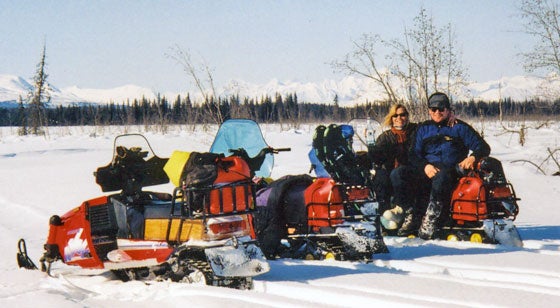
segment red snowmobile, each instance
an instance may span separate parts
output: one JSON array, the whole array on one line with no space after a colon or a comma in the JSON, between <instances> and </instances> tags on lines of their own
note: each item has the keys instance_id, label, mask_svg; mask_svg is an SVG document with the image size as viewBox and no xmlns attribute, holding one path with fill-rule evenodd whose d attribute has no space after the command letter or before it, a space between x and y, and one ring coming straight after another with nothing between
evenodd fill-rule
<instances>
[{"instance_id":1,"label":"red snowmobile","mask_svg":"<svg viewBox=\"0 0 560 308\"><path fill-rule=\"evenodd\" d=\"M348 141L354 131L350 125L339 126L333 125L328 127L322 126L321 135L330 136L337 136L320 145L314 144L314 148L328 148L327 161L331 162L327 167L332 176L318 177L314 178L306 174L285 176L276 180L257 192L257 206L258 210L255 214L255 229L264 254L270 259L279 258L355 260L370 261L375 253L386 253L388 250L382 238L376 197L368 185L366 176L361 173L362 168L358 167L355 155ZM348 129L349 136L342 137L344 129ZM319 141L315 138L314 143Z\"/></svg>"},{"instance_id":2,"label":"red snowmobile","mask_svg":"<svg viewBox=\"0 0 560 308\"><path fill-rule=\"evenodd\" d=\"M313 178L307 175L294 175L280 178L258 193L257 197L256 232L263 251L268 259L283 258L292 258L312 260L334 259L338 260L371 261L374 254L388 252L380 232L376 201L370 189L366 186L352 185L337 182L331 178ZM261 195L264 200L259 202Z\"/></svg>"},{"instance_id":3,"label":"red snowmobile","mask_svg":"<svg viewBox=\"0 0 560 308\"><path fill-rule=\"evenodd\" d=\"M518 200L512 185L507 181L500 161L491 157L485 157L479 162L476 169L469 172L461 178L457 186L453 192L450 207L448 223L441 227L441 236L449 240L468 240L474 242L496 243L511 246L523 246L521 238L513 222L519 213Z\"/></svg>"},{"instance_id":4,"label":"red snowmobile","mask_svg":"<svg viewBox=\"0 0 560 308\"><path fill-rule=\"evenodd\" d=\"M513 222L519 213L518 201L520 200L516 195L512 185L507 181L500 161L491 157L484 157L477 165L475 169L467 172L460 179L452 194L449 207L443 210L440 219L440 224L436 231L435 238L497 244L522 247L523 243L520 236ZM401 222L402 218L393 210L385 212L382 218L384 227L391 224L395 227Z\"/></svg>"},{"instance_id":5,"label":"red snowmobile","mask_svg":"<svg viewBox=\"0 0 560 308\"><path fill-rule=\"evenodd\" d=\"M269 266L255 239L252 217L255 207L255 186L251 180L254 173L246 160L238 156L225 157L219 154L175 151L169 159L156 156L147 140L142 135L126 135L115 138L113 159L109 165L98 168L94 175L103 192L120 191L114 194L99 197L85 202L61 216L55 215L51 217L49 234L41 260L42 270L50 273L52 263L59 260L69 265L75 265L88 269L109 269L124 281L134 279L170 279L174 281L204 283L215 286L223 286L243 289L252 288L252 277L269 272ZM147 191L143 191L144 187L168 183L170 179L176 187L172 194ZM21 267L31 268L35 267L26 254L25 243L22 239L19 244L18 261ZM122 146L120 142L133 137L141 138L148 147Z\"/></svg>"}]
</instances>

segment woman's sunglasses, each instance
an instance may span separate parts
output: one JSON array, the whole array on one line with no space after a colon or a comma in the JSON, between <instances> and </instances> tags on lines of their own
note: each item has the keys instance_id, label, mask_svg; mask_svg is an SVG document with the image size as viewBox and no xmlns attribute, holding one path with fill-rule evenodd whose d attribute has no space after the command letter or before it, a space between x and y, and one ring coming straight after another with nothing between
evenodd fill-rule
<instances>
[{"instance_id":1,"label":"woman's sunglasses","mask_svg":"<svg viewBox=\"0 0 560 308\"><path fill-rule=\"evenodd\" d=\"M432 107L428 109L432 110L431 111L435 113L436 111L443 112L447 109L444 106L443 108L437 107Z\"/></svg>"},{"instance_id":2,"label":"woman's sunglasses","mask_svg":"<svg viewBox=\"0 0 560 308\"><path fill-rule=\"evenodd\" d=\"M403 112L405 113L399 113L392 115L392 118L403 117L408 117L409 113L408 115L408 112Z\"/></svg>"}]
</instances>

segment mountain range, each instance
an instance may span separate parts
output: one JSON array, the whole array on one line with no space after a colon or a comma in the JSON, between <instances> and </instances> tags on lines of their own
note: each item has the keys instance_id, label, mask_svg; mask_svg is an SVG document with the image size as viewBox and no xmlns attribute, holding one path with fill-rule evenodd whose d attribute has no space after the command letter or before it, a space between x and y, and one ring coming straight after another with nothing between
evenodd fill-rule
<instances>
[{"instance_id":1,"label":"mountain range","mask_svg":"<svg viewBox=\"0 0 560 308\"><path fill-rule=\"evenodd\" d=\"M255 84L237 80L231 80L218 91L218 95L224 97L232 95L238 95L242 98L246 97L257 98L267 95L274 97L278 93L283 95L296 93L299 102L326 103L333 103L336 97L340 105L349 105L385 99L381 88L368 79L350 76L339 80L325 80L320 82L304 83L293 81L281 81L274 79L265 84ZM152 89L136 85L128 85L107 89L89 89L73 86L60 89L50 84L51 105L101 104L113 102L119 104L128 100L139 99L143 97L150 99L156 98L158 94L166 97L172 102L177 95L185 96L188 92L195 102L200 95L199 91L169 92L163 93ZM485 82L474 82L463 88L460 92L455 94L455 100L473 100L495 101L501 98L510 98L514 100L521 101L541 96L543 89L543 78L528 76L513 76ZM0 107L16 107L20 97L25 99L33 88L32 81L18 76L0 74ZM560 81L546 83L545 88L559 88Z\"/></svg>"}]
</instances>

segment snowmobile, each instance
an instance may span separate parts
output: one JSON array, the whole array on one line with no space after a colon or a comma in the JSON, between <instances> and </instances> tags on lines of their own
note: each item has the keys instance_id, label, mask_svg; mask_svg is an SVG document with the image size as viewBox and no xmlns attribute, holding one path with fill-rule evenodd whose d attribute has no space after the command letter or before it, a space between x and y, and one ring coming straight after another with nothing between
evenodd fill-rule
<instances>
[{"instance_id":1,"label":"snowmobile","mask_svg":"<svg viewBox=\"0 0 560 308\"><path fill-rule=\"evenodd\" d=\"M375 253L389 252L382 238L376 199L373 192L359 175L357 179L338 177L312 177L306 174L285 176L266 184L257 193L257 211L255 215L255 232L267 259L283 258L312 259L361 260L370 261ZM347 155L337 152L338 159L346 159ZM341 133L336 126L330 126L332 132ZM345 161L344 165L355 166L353 161ZM356 170L345 170L351 174ZM331 148L331 144L325 145Z\"/></svg>"},{"instance_id":2,"label":"snowmobile","mask_svg":"<svg viewBox=\"0 0 560 308\"><path fill-rule=\"evenodd\" d=\"M519 213L518 199L511 183L507 181L500 161L492 157L485 157L478 163L477 168L462 177L453 192L450 207L448 223L442 226L441 236L449 240L469 240L473 242L481 242L523 247L522 240L513 222Z\"/></svg>"},{"instance_id":3,"label":"snowmobile","mask_svg":"<svg viewBox=\"0 0 560 308\"><path fill-rule=\"evenodd\" d=\"M251 179L254 173L250 168L249 162L255 167L262 158L257 157L253 160L235 155L227 157L218 154L174 151L169 159L156 156L148 142L142 135L133 134L115 137L113 158L109 164L98 168L94 173L96 181L104 192L119 192L86 201L62 216L55 215L50 218L50 227L41 262L41 269L50 274L52 263L59 260L69 265L74 265L87 269L108 269L125 282L133 279L144 280L168 280L245 289L251 289L253 277L269 271L269 266L255 238L252 217L255 207L255 186ZM27 254L24 241L20 239L18 258L19 267L35 268ZM171 193L144 191L144 187L169 183L170 180L176 188ZM141 139L148 147L138 147L136 142L129 146L124 143L134 137Z\"/></svg>"},{"instance_id":4,"label":"snowmobile","mask_svg":"<svg viewBox=\"0 0 560 308\"><path fill-rule=\"evenodd\" d=\"M518 199L511 183L507 181L500 161L492 157L486 157L481 159L474 170L467 171L461 170L462 176L452 193L451 200L448 208L441 212L440 222L435 234L436 238L458 241L457 240L522 247L523 243L517 229L513 223L519 212ZM382 218L383 225L387 226L392 224L394 229L403 220L394 210L385 212Z\"/></svg>"}]
</instances>

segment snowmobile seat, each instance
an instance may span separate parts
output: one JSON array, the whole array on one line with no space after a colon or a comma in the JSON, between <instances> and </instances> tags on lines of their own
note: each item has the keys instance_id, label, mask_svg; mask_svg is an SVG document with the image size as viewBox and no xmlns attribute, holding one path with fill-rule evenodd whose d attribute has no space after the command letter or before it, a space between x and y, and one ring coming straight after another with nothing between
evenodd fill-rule
<instances>
[{"instance_id":1,"label":"snowmobile seat","mask_svg":"<svg viewBox=\"0 0 560 308\"><path fill-rule=\"evenodd\" d=\"M507 184L507 180L506 180L502 165L500 161L492 157L484 157L479 161L478 171L485 184L491 186L499 186Z\"/></svg>"}]
</instances>

